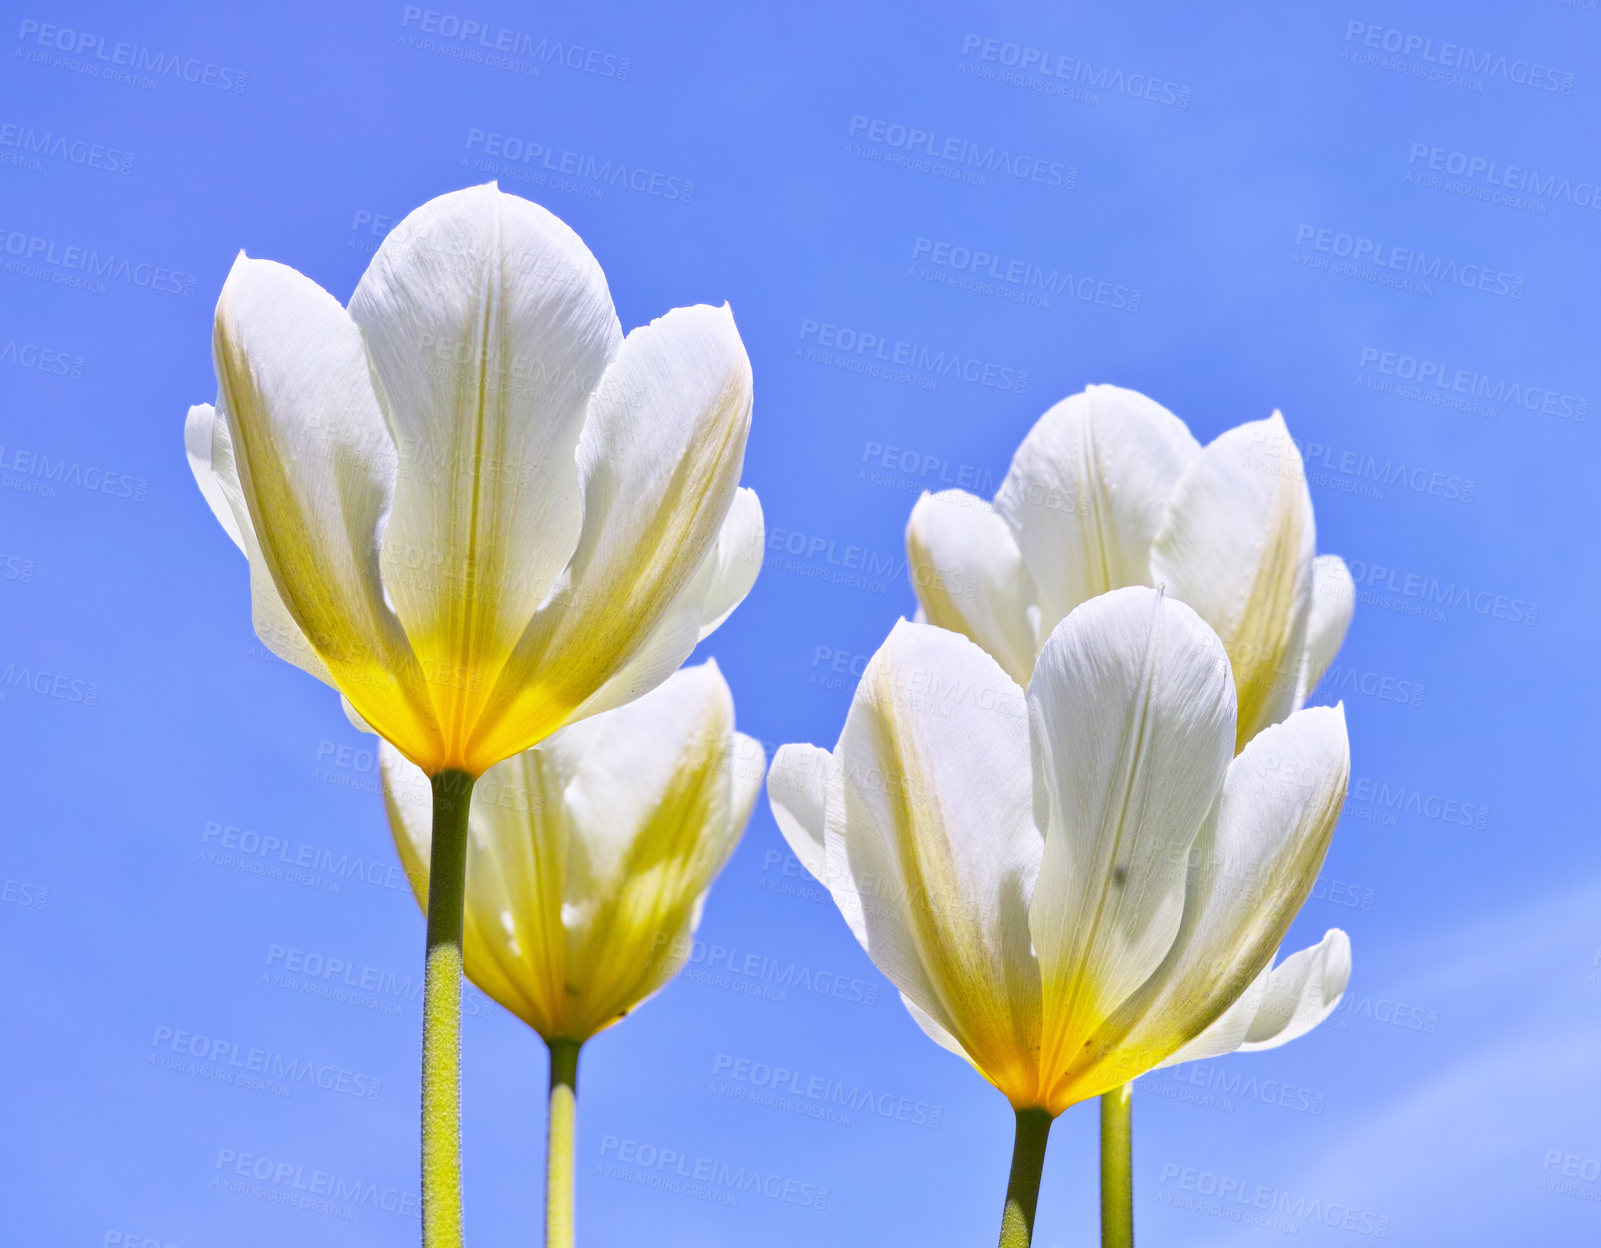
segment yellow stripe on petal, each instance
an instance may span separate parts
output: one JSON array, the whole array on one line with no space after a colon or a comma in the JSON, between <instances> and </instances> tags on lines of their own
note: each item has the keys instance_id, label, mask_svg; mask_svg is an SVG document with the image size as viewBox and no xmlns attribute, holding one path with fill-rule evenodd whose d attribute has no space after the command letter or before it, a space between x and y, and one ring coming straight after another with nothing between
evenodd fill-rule
<instances>
[{"instance_id":1,"label":"yellow stripe on petal","mask_svg":"<svg viewBox=\"0 0 1601 1248\"><path fill-rule=\"evenodd\" d=\"M965 638L938 628L901 621L866 668L834 756L840 778L838 799L830 799L825 832L828 885L848 924L876 965L913 1004L954 1040L980 1071L1019 1107L1039 1103L1039 975L1029 944L1027 907L1042 844L1033 822L1026 713L1021 690L988 654Z\"/></svg>"},{"instance_id":2,"label":"yellow stripe on petal","mask_svg":"<svg viewBox=\"0 0 1601 1248\"><path fill-rule=\"evenodd\" d=\"M729 309L698 306L678 309L627 336L592 401L578 456L583 479L584 527L572 560L555 594L538 610L484 702L483 712L467 748L469 760L493 759L527 747L551 733L657 636L657 627L676 606L684 609L680 628L668 639L678 652L654 668L658 680L687 658L701 634L700 603L687 603L681 595L711 553L734 502L751 414L750 366Z\"/></svg>"},{"instance_id":3,"label":"yellow stripe on petal","mask_svg":"<svg viewBox=\"0 0 1601 1248\"><path fill-rule=\"evenodd\" d=\"M368 723L420 765L436 770L443 760L439 735L423 674L383 594L377 548L381 524L389 511L397 457L370 377L361 333L335 299L291 268L240 256L229 275L216 310L213 347L227 437L249 526L282 604L339 689Z\"/></svg>"}]
</instances>

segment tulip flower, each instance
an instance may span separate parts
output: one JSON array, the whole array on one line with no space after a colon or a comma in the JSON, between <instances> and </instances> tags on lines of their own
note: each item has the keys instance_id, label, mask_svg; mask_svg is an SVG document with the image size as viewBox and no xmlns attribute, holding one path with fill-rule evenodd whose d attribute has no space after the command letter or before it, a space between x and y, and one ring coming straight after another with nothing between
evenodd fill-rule
<instances>
[{"instance_id":1,"label":"tulip flower","mask_svg":"<svg viewBox=\"0 0 1601 1248\"><path fill-rule=\"evenodd\" d=\"M752 400L749 364L728 307L682 307L623 337L601 269L579 238L550 212L491 184L440 196L410 214L386 236L347 307L291 267L239 255L216 305L213 339L217 403L191 408L184 433L193 473L220 523L248 558L254 627L273 652L336 688L354 722L379 735L432 779L436 881L430 895L423 1085L423 1224L428 1245L459 1244L459 976L468 801L475 778L569 723L625 703L663 681L747 593L761 564L761 512L754 495L738 488Z\"/></svg>"},{"instance_id":2,"label":"tulip flower","mask_svg":"<svg viewBox=\"0 0 1601 1248\"><path fill-rule=\"evenodd\" d=\"M1130 585L1159 585L1194 608L1223 640L1231 662L1238 696L1236 749L1301 707L1343 642L1354 604L1354 585L1341 558L1316 555L1312 508L1300 455L1279 414L1228 430L1203 449L1173 413L1135 391L1098 384L1051 407L1024 439L992 504L957 489L921 496L910 517L905 538L924 619L967 635L990 652L1017 681L1027 682L1043 642L1070 611L1095 595ZM1127 1189L1129 1089L1120 1089L1103 1108L1107 1146L1121 1149L1122 1172L1113 1185Z\"/></svg>"},{"instance_id":3,"label":"tulip flower","mask_svg":"<svg viewBox=\"0 0 1601 1248\"><path fill-rule=\"evenodd\" d=\"M1068 612L1096 595L1124 586L1159 585L1192 607L1225 642L1238 692L1237 748L1303 705L1342 643L1355 601L1350 574L1338 556L1316 556L1312 506L1299 453L1279 414L1229 429L1203 449L1176 415L1136 391L1098 384L1051 407L1023 439L992 504L958 489L921 496L905 532L915 587L927 622L963 633L988 650L1017 682L1027 682L1044 641Z\"/></svg>"},{"instance_id":4,"label":"tulip flower","mask_svg":"<svg viewBox=\"0 0 1601 1248\"><path fill-rule=\"evenodd\" d=\"M579 1049L590 1037L619 1021L665 985L685 963L707 891L740 839L765 771L761 743L734 730L734 701L714 661L678 672L632 703L573 725L486 772L470 810L464 956L467 978L540 1034L550 1051L547 1175L547 1245L571 1248L573 1233L573 1153ZM428 911L431 794L422 772L390 746L380 747L385 798L395 842L418 902Z\"/></svg>"},{"instance_id":5,"label":"tulip flower","mask_svg":"<svg viewBox=\"0 0 1601 1248\"><path fill-rule=\"evenodd\" d=\"M827 887L852 931L930 1039L965 1059L1006 1096L1016 1113L1016 1141L1002 1228L1002 1245L1028 1244L1048 1130L1062 1110L1175 1059L1281 1044L1313 1027L1336 1006L1349 973L1349 948L1341 932L1273 967L1274 953L1316 879L1346 794L1349 765L1343 708L1313 707L1266 728L1236 756L1237 704L1226 647L1193 609L1157 590L1130 586L1092 599L1071 611L1044 642L1025 692L990 654L957 633L902 620L866 667L835 750L785 744L775 757L767 788L780 829L806 868Z\"/></svg>"}]
</instances>

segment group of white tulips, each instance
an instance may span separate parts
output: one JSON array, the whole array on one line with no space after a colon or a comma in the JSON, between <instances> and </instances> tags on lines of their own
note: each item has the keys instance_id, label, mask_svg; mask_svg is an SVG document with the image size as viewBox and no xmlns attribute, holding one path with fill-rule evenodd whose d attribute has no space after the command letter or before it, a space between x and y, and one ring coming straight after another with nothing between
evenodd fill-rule
<instances>
[{"instance_id":1,"label":"group of white tulips","mask_svg":"<svg viewBox=\"0 0 1601 1248\"><path fill-rule=\"evenodd\" d=\"M735 731L732 694L714 662L681 667L753 587L764 551L761 505L739 482L752 409L751 369L729 308L685 307L623 335L600 267L576 234L544 208L486 185L430 200L390 232L346 307L293 268L239 256L217 302L213 340L217 402L190 409L184 440L201 493L248 561L253 624L268 647L337 690L352 723L383 738L383 782L392 835L427 922L422 1074L422 1237L428 1248L462 1244L458 1065L462 973L535 1030L550 1048L545 1242L571 1248L577 1063L582 1045L661 989L682 966L707 893L750 819L764 773L761 745ZM999 1242L1029 1244L1049 1127L1073 1103L1102 1097L1102 1243L1131 1244L1129 1082L1164 1064L1280 1045L1312 1029L1339 1003L1351 966L1343 931L1274 964L1277 949L1315 882L1347 791L1348 742L1341 708L1301 708L1343 640L1355 596L1343 562L1316 554L1310 496L1280 416L1236 427L1203 448L1169 410L1131 390L1095 385L1049 409L1023 441L993 502L953 490L920 498L906 527L920 618L896 623L861 678L835 748L783 745L765 781L778 827L927 1036L971 1064L1016 1110L1016 1141Z\"/></svg>"}]
</instances>

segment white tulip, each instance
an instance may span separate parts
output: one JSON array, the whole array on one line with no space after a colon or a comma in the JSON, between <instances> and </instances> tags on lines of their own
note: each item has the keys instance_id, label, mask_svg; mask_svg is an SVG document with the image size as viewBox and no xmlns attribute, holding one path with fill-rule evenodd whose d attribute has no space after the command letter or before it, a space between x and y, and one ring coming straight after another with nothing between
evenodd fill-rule
<instances>
[{"instance_id":1,"label":"white tulip","mask_svg":"<svg viewBox=\"0 0 1601 1248\"><path fill-rule=\"evenodd\" d=\"M780 829L807 869L828 888L852 931L931 1039L967 1060L1020 1110L1055 1115L1169 1061L1281 1044L1313 1027L1336 1006L1349 975L1349 945L1342 931L1273 968L1273 955L1316 879L1345 797L1349 767L1343 708L1307 708L1264 730L1235 756L1236 699L1225 646L1193 609L1152 589L1126 587L1075 608L1045 641L1025 693L987 652L954 632L902 620L866 668L835 750L787 744L776 755L767 788Z\"/></svg>"},{"instance_id":2,"label":"white tulip","mask_svg":"<svg viewBox=\"0 0 1601 1248\"><path fill-rule=\"evenodd\" d=\"M213 336L218 403L191 408L184 437L194 475L220 523L248 558L255 628L273 652L338 689L355 718L433 776L449 770L476 776L574 720L625 702L664 680L749 591L762 561L762 520L755 494L738 488L751 407L750 366L728 307L683 307L623 337L601 268L576 234L547 210L489 184L440 196L414 211L387 235L346 308L310 279L279 263L239 256L219 298Z\"/></svg>"},{"instance_id":3,"label":"white tulip","mask_svg":"<svg viewBox=\"0 0 1601 1248\"><path fill-rule=\"evenodd\" d=\"M493 766L476 787L470 810L464 952L466 975L549 1042L583 1042L621 1019L664 986L686 959L706 893L739 840L756 799L765 769L761 743L734 730L734 701L714 661L682 669L638 700L565 728L535 748ZM397 849L419 903L427 909L432 800L426 777L390 746L381 749L385 801Z\"/></svg>"}]
</instances>

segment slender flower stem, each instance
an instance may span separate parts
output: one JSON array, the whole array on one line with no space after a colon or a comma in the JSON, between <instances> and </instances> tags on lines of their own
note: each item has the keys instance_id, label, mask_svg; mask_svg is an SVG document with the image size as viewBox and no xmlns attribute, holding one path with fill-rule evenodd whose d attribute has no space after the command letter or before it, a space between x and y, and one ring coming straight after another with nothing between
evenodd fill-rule
<instances>
[{"instance_id":1,"label":"slender flower stem","mask_svg":"<svg viewBox=\"0 0 1601 1248\"><path fill-rule=\"evenodd\" d=\"M999 1248L1030 1248L1039 1190L1049 1132L1053 1119L1044 1108L1017 1109L1014 1148L999 1238Z\"/></svg>"},{"instance_id":2,"label":"slender flower stem","mask_svg":"<svg viewBox=\"0 0 1601 1248\"><path fill-rule=\"evenodd\" d=\"M549 1097L547 1128L546 1218L546 1248L572 1248L574 1241L574 1164L578 1060L582 1042L562 1039L549 1040L550 1062Z\"/></svg>"},{"instance_id":3,"label":"slender flower stem","mask_svg":"<svg viewBox=\"0 0 1601 1248\"><path fill-rule=\"evenodd\" d=\"M1133 1248L1132 1142L1131 1137L1131 1082L1100 1096L1100 1148L1102 1248Z\"/></svg>"},{"instance_id":4,"label":"slender flower stem","mask_svg":"<svg viewBox=\"0 0 1601 1248\"><path fill-rule=\"evenodd\" d=\"M461 771L446 770L432 778L433 816L428 896L422 1063L422 1237L424 1248L462 1248L462 1220L460 1144L460 1011L469 806L475 778Z\"/></svg>"}]
</instances>

